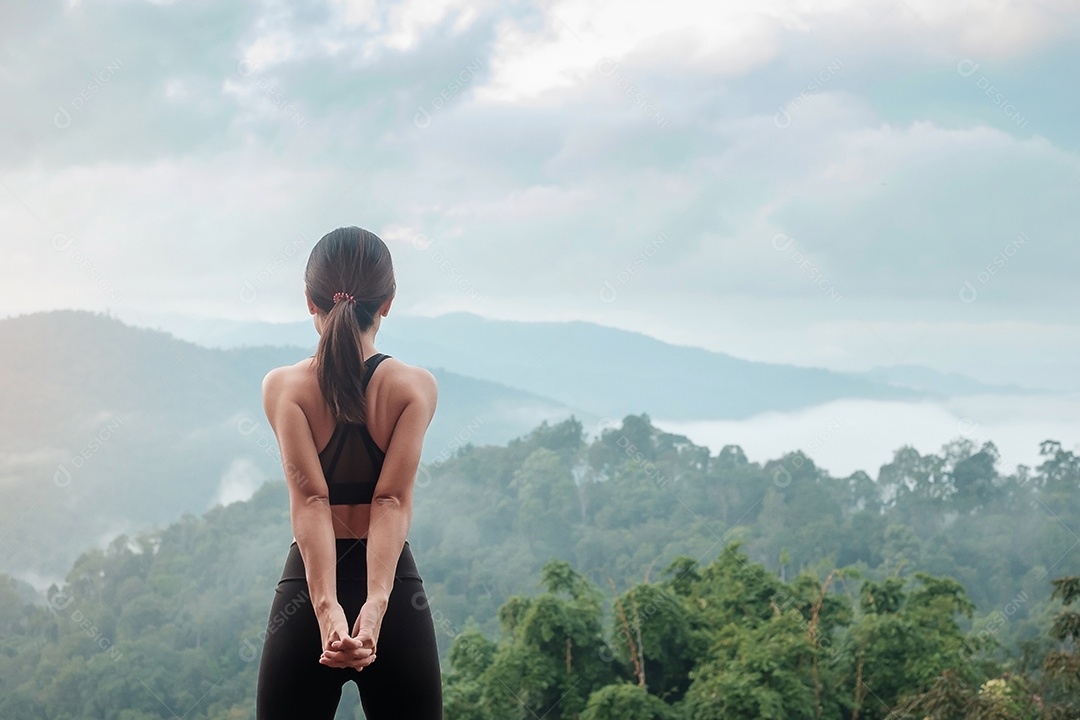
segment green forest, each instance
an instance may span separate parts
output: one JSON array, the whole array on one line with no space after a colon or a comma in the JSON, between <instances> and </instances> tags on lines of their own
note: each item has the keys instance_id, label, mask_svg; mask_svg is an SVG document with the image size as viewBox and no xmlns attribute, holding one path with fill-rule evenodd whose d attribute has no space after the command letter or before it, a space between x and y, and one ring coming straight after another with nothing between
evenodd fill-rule
<instances>
[{"instance_id":1,"label":"green forest","mask_svg":"<svg viewBox=\"0 0 1080 720\"><path fill-rule=\"evenodd\" d=\"M578 419L542 425L504 446L462 446L446 461L420 468L409 537L430 601L442 655L447 720L638 720L966 718L1078 718L1080 706L1080 458L1051 439L1040 445L1041 464L1002 475L997 448L961 438L926 456L906 445L873 475L833 478L799 450L763 464L750 462L736 444L711 451L653 426L648 415L630 415L592 440ZM252 498L84 553L46 595L0 575L0 718L15 720L252 718L258 660L274 588L291 538L286 490L281 479L270 479ZM362 718L355 691L346 687L338 717Z\"/></svg>"}]
</instances>

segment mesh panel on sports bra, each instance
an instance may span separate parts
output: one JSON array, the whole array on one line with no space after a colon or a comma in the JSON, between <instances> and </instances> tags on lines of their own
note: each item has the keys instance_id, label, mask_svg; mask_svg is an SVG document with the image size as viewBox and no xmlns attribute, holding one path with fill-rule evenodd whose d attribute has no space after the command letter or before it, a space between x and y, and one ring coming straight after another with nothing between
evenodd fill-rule
<instances>
[{"instance_id":1,"label":"mesh panel on sports bra","mask_svg":"<svg viewBox=\"0 0 1080 720\"><path fill-rule=\"evenodd\" d=\"M319 455L327 485L330 504L367 504L371 502L385 455L374 441L364 424L338 423L327 445ZM389 356L381 353L368 359L365 363L367 369L362 380L362 387L365 391L369 380L378 364Z\"/></svg>"}]
</instances>

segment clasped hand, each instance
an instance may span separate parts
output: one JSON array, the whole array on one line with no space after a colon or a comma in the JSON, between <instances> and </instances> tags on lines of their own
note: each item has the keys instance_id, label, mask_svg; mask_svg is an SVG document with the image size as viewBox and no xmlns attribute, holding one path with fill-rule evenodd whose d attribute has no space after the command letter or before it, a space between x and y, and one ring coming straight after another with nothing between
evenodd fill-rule
<instances>
[{"instance_id":1,"label":"clasped hand","mask_svg":"<svg viewBox=\"0 0 1080 720\"><path fill-rule=\"evenodd\" d=\"M363 605L351 632L348 631L347 621L343 611L334 612L328 632L324 634L324 649L319 661L323 665L339 668L352 667L359 671L376 660L376 646L382 619L385 612L386 602L370 600Z\"/></svg>"}]
</instances>

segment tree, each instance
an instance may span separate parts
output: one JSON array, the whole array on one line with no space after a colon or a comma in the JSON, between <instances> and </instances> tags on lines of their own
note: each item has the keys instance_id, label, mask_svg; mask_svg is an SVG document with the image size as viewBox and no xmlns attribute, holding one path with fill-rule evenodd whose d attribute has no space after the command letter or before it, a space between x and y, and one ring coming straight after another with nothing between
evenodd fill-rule
<instances>
[{"instance_id":1,"label":"tree","mask_svg":"<svg viewBox=\"0 0 1080 720\"><path fill-rule=\"evenodd\" d=\"M577 489L569 469L561 462L557 453L545 448L538 448L531 453L514 474L510 487L517 495L516 517L518 530L531 541L540 542L545 555L566 553L570 548L567 527L580 518Z\"/></svg>"},{"instance_id":2,"label":"tree","mask_svg":"<svg viewBox=\"0 0 1080 720\"><path fill-rule=\"evenodd\" d=\"M980 508L987 506L994 500L1000 489L994 484L997 477L996 463L999 458L999 452L992 442L986 442L979 452L956 462L951 471L951 479L955 493L950 502L960 512L969 514Z\"/></svg>"},{"instance_id":3,"label":"tree","mask_svg":"<svg viewBox=\"0 0 1080 720\"><path fill-rule=\"evenodd\" d=\"M581 716L581 720L675 720L676 714L674 710L658 698L649 694L645 689L630 683L623 682L606 686L592 693Z\"/></svg>"},{"instance_id":4,"label":"tree","mask_svg":"<svg viewBox=\"0 0 1080 720\"><path fill-rule=\"evenodd\" d=\"M691 610L680 596L669 587L655 584L639 584L616 599L616 611L612 620L612 641L615 655L627 667L632 668L638 684L653 694L669 702L676 702L684 695L690 683L689 674L707 647L704 635L695 629Z\"/></svg>"},{"instance_id":5,"label":"tree","mask_svg":"<svg viewBox=\"0 0 1080 720\"><path fill-rule=\"evenodd\" d=\"M1062 602L1062 608L1054 617L1050 632L1051 638L1061 645L1048 653L1045 659L1045 671L1048 677L1057 686L1052 688L1052 695L1060 699L1060 711L1064 714L1072 713L1074 717L1080 710L1080 613L1072 609L1074 603L1080 605L1080 576L1057 577L1052 583L1054 588L1051 597Z\"/></svg>"},{"instance_id":6,"label":"tree","mask_svg":"<svg viewBox=\"0 0 1080 720\"><path fill-rule=\"evenodd\" d=\"M921 572L914 575L914 587L906 589L907 581L893 576L880 582L866 580L860 589L860 612L852 626L844 650L847 666L853 671L846 675L845 683L850 683L853 711L861 718L884 718L901 697L924 691L947 670L964 670L963 637L956 616L971 617L974 607L961 586L954 579L934 577Z\"/></svg>"},{"instance_id":7,"label":"tree","mask_svg":"<svg viewBox=\"0 0 1080 720\"><path fill-rule=\"evenodd\" d=\"M787 610L757 624L730 623L716 632L708 657L690 673L692 682L686 697L686 708L692 720L810 720L816 717L811 675L812 660L818 651L807 637L805 621L796 610Z\"/></svg>"},{"instance_id":8,"label":"tree","mask_svg":"<svg viewBox=\"0 0 1080 720\"><path fill-rule=\"evenodd\" d=\"M600 591L564 561L552 560L543 567L541 580L547 591L533 598L512 597L501 608L499 614L504 636L488 662L484 644L473 635L461 635L451 648L456 659L468 658L462 667L461 678L452 677L449 685L454 702L470 694L469 682L479 685L479 704L485 717L502 720L543 716L556 720L574 718L582 712L591 691L615 680L614 670L602 658L605 645L601 630ZM486 662L478 677L477 672Z\"/></svg>"}]
</instances>

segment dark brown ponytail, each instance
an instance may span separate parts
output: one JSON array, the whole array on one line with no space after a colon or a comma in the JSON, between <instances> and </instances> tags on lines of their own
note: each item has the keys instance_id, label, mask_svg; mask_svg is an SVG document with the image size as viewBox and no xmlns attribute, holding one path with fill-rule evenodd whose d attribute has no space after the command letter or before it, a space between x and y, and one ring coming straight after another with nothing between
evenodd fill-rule
<instances>
[{"instance_id":1,"label":"dark brown ponytail","mask_svg":"<svg viewBox=\"0 0 1080 720\"><path fill-rule=\"evenodd\" d=\"M390 252L384 242L372 232L356 227L343 227L326 234L313 248L305 270L305 286L313 303L327 314L315 356L317 376L321 390L336 420L345 423L364 423L366 418L366 401L362 386L364 369L360 335L374 324L375 315L384 302L392 296L396 288ZM343 300L335 303L334 296L338 292L351 294L355 301Z\"/></svg>"}]
</instances>

